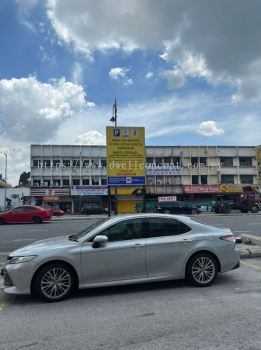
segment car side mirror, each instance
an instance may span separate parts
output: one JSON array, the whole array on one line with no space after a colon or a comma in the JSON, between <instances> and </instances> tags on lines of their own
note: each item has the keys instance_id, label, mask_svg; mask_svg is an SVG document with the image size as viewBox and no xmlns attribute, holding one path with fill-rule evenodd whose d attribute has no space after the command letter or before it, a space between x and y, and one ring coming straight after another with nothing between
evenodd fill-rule
<instances>
[{"instance_id":1,"label":"car side mirror","mask_svg":"<svg viewBox=\"0 0 261 350\"><path fill-rule=\"evenodd\" d=\"M93 245L91 245L95 248L97 248L104 245L108 242L108 237L104 235L97 235L93 240Z\"/></svg>"}]
</instances>

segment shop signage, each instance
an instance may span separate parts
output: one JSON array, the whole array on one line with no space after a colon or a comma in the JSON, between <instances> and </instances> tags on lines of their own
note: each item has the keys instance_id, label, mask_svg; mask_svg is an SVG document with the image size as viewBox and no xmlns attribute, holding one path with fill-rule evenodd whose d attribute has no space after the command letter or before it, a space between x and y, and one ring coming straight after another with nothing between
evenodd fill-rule
<instances>
[{"instance_id":1,"label":"shop signage","mask_svg":"<svg viewBox=\"0 0 261 350\"><path fill-rule=\"evenodd\" d=\"M40 188L42 189L38 189L33 188L30 192L32 197L36 197L51 196L69 196L70 194L70 189L68 188L63 188L65 189L60 188L50 189L46 189Z\"/></svg>"},{"instance_id":2,"label":"shop signage","mask_svg":"<svg viewBox=\"0 0 261 350\"><path fill-rule=\"evenodd\" d=\"M163 197L158 197L158 202L173 202L177 201L177 197L175 196L165 196Z\"/></svg>"},{"instance_id":3,"label":"shop signage","mask_svg":"<svg viewBox=\"0 0 261 350\"><path fill-rule=\"evenodd\" d=\"M219 191L219 185L185 185L184 188L184 192L187 193L192 193L196 194L197 193L218 193Z\"/></svg>"},{"instance_id":4,"label":"shop signage","mask_svg":"<svg viewBox=\"0 0 261 350\"><path fill-rule=\"evenodd\" d=\"M99 196L108 195L108 190L107 186L73 186L71 193L72 196Z\"/></svg>"},{"instance_id":5,"label":"shop signage","mask_svg":"<svg viewBox=\"0 0 261 350\"><path fill-rule=\"evenodd\" d=\"M58 201L59 199L59 197L55 196L43 196L43 201Z\"/></svg>"},{"instance_id":6,"label":"shop signage","mask_svg":"<svg viewBox=\"0 0 261 350\"><path fill-rule=\"evenodd\" d=\"M107 167L108 185L146 185L145 168L145 129L142 127L107 127L106 130L107 156Z\"/></svg>"},{"instance_id":7,"label":"shop signage","mask_svg":"<svg viewBox=\"0 0 261 350\"><path fill-rule=\"evenodd\" d=\"M226 184L221 184L219 187L219 191L223 193L239 193L243 192L243 189L244 185ZM258 186L252 185L254 186L247 186L250 187L254 190L259 191L259 186Z\"/></svg>"},{"instance_id":8,"label":"shop signage","mask_svg":"<svg viewBox=\"0 0 261 350\"><path fill-rule=\"evenodd\" d=\"M181 168L179 167L166 167L158 166L156 167L147 167L147 175L181 175Z\"/></svg>"}]
</instances>

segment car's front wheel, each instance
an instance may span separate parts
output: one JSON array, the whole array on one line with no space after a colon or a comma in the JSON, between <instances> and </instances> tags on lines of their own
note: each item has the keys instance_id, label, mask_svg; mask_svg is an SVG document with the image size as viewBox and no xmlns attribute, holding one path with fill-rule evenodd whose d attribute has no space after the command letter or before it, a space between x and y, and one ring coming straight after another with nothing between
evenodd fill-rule
<instances>
[{"instance_id":1,"label":"car's front wheel","mask_svg":"<svg viewBox=\"0 0 261 350\"><path fill-rule=\"evenodd\" d=\"M4 219L2 218L0 218L0 225L4 225L5 223Z\"/></svg>"},{"instance_id":2,"label":"car's front wheel","mask_svg":"<svg viewBox=\"0 0 261 350\"><path fill-rule=\"evenodd\" d=\"M193 256L189 261L187 265L186 274L187 279L193 284L200 287L205 287L211 285L217 277L218 269L218 265L215 257L210 254L206 253L198 253Z\"/></svg>"},{"instance_id":3,"label":"car's front wheel","mask_svg":"<svg viewBox=\"0 0 261 350\"><path fill-rule=\"evenodd\" d=\"M192 209L191 214L194 215L199 214L198 210L194 209Z\"/></svg>"},{"instance_id":4,"label":"car's front wheel","mask_svg":"<svg viewBox=\"0 0 261 350\"><path fill-rule=\"evenodd\" d=\"M74 289L75 285L75 277L73 272L71 268L61 263L52 263L42 268L38 274L35 280L34 287L34 291L37 296L41 299L48 302L54 302L63 300L71 294Z\"/></svg>"},{"instance_id":5,"label":"car's front wheel","mask_svg":"<svg viewBox=\"0 0 261 350\"><path fill-rule=\"evenodd\" d=\"M36 216L32 218L32 222L35 224L41 224L42 223L42 219L40 217Z\"/></svg>"}]
</instances>

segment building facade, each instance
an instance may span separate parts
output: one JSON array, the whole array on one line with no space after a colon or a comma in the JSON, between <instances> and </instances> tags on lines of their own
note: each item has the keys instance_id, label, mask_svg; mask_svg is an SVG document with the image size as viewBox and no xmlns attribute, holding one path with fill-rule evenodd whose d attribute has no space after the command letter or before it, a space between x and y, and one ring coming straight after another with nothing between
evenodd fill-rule
<instances>
[{"instance_id":1,"label":"building facade","mask_svg":"<svg viewBox=\"0 0 261 350\"><path fill-rule=\"evenodd\" d=\"M258 180L259 164L257 160L257 147L252 146L146 146L147 191L151 201L156 201L159 195L177 195L178 199L198 201L211 200L219 193L225 192L233 194L242 192L242 186L258 187ZM70 212L79 212L81 206L85 203L94 202L107 207L108 190L107 185L107 171L106 146L68 145L31 145L31 195L36 204L53 203ZM138 195L132 196L134 189L117 189L118 199L123 212L134 211L134 206L142 200Z\"/></svg>"}]
</instances>

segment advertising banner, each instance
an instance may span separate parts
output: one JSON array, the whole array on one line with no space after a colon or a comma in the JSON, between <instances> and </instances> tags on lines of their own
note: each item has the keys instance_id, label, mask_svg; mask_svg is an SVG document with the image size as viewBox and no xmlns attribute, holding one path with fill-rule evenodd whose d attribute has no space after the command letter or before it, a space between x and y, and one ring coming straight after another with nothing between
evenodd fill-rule
<instances>
[{"instance_id":1,"label":"advertising banner","mask_svg":"<svg viewBox=\"0 0 261 350\"><path fill-rule=\"evenodd\" d=\"M108 194L108 190L107 186L73 186L71 193L72 196L101 196L106 195Z\"/></svg>"},{"instance_id":2,"label":"advertising banner","mask_svg":"<svg viewBox=\"0 0 261 350\"><path fill-rule=\"evenodd\" d=\"M218 193L219 191L219 185L185 185L184 188L184 192L187 193Z\"/></svg>"},{"instance_id":3,"label":"advertising banner","mask_svg":"<svg viewBox=\"0 0 261 350\"><path fill-rule=\"evenodd\" d=\"M219 187L219 191L223 193L239 193L243 192L243 187L245 187L244 185L230 184L221 184ZM254 190L259 191L259 187L255 185L251 185L253 186L247 186L250 187Z\"/></svg>"},{"instance_id":4,"label":"advertising banner","mask_svg":"<svg viewBox=\"0 0 261 350\"><path fill-rule=\"evenodd\" d=\"M163 197L158 197L158 202L175 202L177 201L177 197L175 196L165 196Z\"/></svg>"},{"instance_id":5,"label":"advertising banner","mask_svg":"<svg viewBox=\"0 0 261 350\"><path fill-rule=\"evenodd\" d=\"M181 175L181 168L179 167L174 167L176 166L170 167L158 166L156 167L147 167L147 175L153 176L154 175Z\"/></svg>"},{"instance_id":6,"label":"advertising banner","mask_svg":"<svg viewBox=\"0 0 261 350\"><path fill-rule=\"evenodd\" d=\"M145 167L145 129L142 127L107 127L106 130L107 154L107 167L108 185L146 185Z\"/></svg>"}]
</instances>

